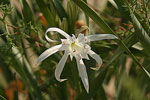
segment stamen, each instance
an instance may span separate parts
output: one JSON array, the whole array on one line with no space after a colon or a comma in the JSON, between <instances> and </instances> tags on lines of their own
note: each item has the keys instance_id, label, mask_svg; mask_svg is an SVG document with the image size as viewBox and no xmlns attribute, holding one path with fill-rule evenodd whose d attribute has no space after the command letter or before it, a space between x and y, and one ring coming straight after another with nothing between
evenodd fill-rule
<instances>
[{"instance_id":1,"label":"stamen","mask_svg":"<svg viewBox=\"0 0 150 100\"><path fill-rule=\"evenodd\" d=\"M73 51L74 52L76 52L75 48Z\"/></svg>"}]
</instances>

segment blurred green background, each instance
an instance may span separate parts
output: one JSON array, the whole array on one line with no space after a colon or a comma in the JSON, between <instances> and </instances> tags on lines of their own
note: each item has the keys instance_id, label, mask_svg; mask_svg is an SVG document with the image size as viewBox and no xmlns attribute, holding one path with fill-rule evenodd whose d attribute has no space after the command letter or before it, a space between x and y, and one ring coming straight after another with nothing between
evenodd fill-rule
<instances>
[{"instance_id":1,"label":"blurred green background","mask_svg":"<svg viewBox=\"0 0 150 100\"><path fill-rule=\"evenodd\" d=\"M150 0L0 0L0 100L150 100L150 28ZM86 35L97 34L113 34L118 36L119 40L107 40L92 42L90 45L93 51L100 55L103 60L103 64L99 71L93 71L88 67L97 66L95 60L84 60L89 78L90 89L89 93L86 92L79 76L75 59L72 61L68 58L61 76L63 78L67 78L68 80L63 82L59 82L55 79L54 72L57 65L63 54L63 52L59 52L49 57L40 64L36 65L36 61L39 55L48 48L57 44L54 43L48 43L44 37L45 30L51 27L56 27L62 29L70 35L75 33L76 37L80 32ZM60 40L61 36L54 33L49 36L54 39ZM87 26L89 30L84 29Z\"/></svg>"}]
</instances>

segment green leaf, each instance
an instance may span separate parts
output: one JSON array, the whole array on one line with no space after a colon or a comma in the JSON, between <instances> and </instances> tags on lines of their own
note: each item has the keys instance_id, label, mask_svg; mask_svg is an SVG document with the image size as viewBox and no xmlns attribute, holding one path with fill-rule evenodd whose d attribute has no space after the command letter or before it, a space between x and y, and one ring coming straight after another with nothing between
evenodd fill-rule
<instances>
[{"instance_id":1,"label":"green leaf","mask_svg":"<svg viewBox=\"0 0 150 100\"><path fill-rule=\"evenodd\" d=\"M88 6L86 3L81 0L73 0L84 12L85 13L96 23L107 33L113 34L116 35L112 30L104 21L105 20L100 19L102 18L100 17L89 7ZM81 94L77 99L78 100L83 100L79 98L85 97L83 98L89 99L89 98L94 96L95 93L99 88L103 81L108 69L108 67L118 56L113 55L115 56L111 59L114 59L109 61L111 62L108 62L108 63L98 76L96 79L97 80L93 80L96 81L92 83L93 88L91 88L89 95L86 95L85 91L82 93ZM118 38L118 40L116 40L116 41L120 47L121 48L128 53L140 68L145 72L148 77L150 77L149 72L147 72L147 71L141 64L140 65L138 61L132 53L127 47L122 40Z\"/></svg>"},{"instance_id":2,"label":"green leaf","mask_svg":"<svg viewBox=\"0 0 150 100\"><path fill-rule=\"evenodd\" d=\"M131 20L130 15L129 17L130 12L128 11L126 6L125 5L125 0L114 0L117 5L119 12L120 12L122 17L126 19Z\"/></svg>"},{"instance_id":3,"label":"green leaf","mask_svg":"<svg viewBox=\"0 0 150 100\"><path fill-rule=\"evenodd\" d=\"M77 5L73 2L69 0L67 3L67 13L69 18L68 19L68 24L69 28L68 29L68 33L70 34L74 33L74 29L75 21L77 20L78 16L79 9Z\"/></svg>"},{"instance_id":4,"label":"green leaf","mask_svg":"<svg viewBox=\"0 0 150 100\"><path fill-rule=\"evenodd\" d=\"M68 16L65 10L59 1L60 0L54 0L54 3L59 16L62 21L63 19L64 18L68 18Z\"/></svg>"},{"instance_id":5,"label":"green leaf","mask_svg":"<svg viewBox=\"0 0 150 100\"><path fill-rule=\"evenodd\" d=\"M26 23L30 23L29 22L33 23L34 21L33 14L31 9L26 1L27 0L20 0L22 8L23 16Z\"/></svg>"},{"instance_id":6,"label":"green leaf","mask_svg":"<svg viewBox=\"0 0 150 100\"><path fill-rule=\"evenodd\" d=\"M113 34L117 36L113 31L107 24L108 23L104 23L106 22L99 16L89 7L88 6L86 3L81 0L72 0L88 15L95 23L96 23L107 33ZM139 65L140 68L146 73L149 78L150 76L145 69L138 61L132 53L121 40L118 36L118 39L116 41L120 47L124 49L126 53L127 52L129 54L136 63L138 65Z\"/></svg>"},{"instance_id":7,"label":"green leaf","mask_svg":"<svg viewBox=\"0 0 150 100\"><path fill-rule=\"evenodd\" d=\"M123 15L130 19L133 23L135 30L135 35L136 35L143 46L148 55L150 56L150 45L149 47L150 43L150 39L149 35L148 35L144 28L147 27L145 28L149 28L145 25L143 29L143 27L140 22L134 14L129 7L129 6L126 1L120 0L115 0L115 1L117 4L119 8L119 10L122 14L123 12ZM139 19L141 17L135 12L136 16L137 14ZM131 17L127 17L130 13ZM126 4L126 8L124 7ZM127 8L128 6L128 10Z\"/></svg>"},{"instance_id":8,"label":"green leaf","mask_svg":"<svg viewBox=\"0 0 150 100\"><path fill-rule=\"evenodd\" d=\"M55 26L55 21L52 15L52 14L47 6L43 0L36 0L37 3L40 9L48 23L51 27L54 26Z\"/></svg>"},{"instance_id":9,"label":"green leaf","mask_svg":"<svg viewBox=\"0 0 150 100\"><path fill-rule=\"evenodd\" d=\"M135 79L126 75L124 72L120 79L120 83L119 86L121 91L123 89L124 91L125 89L127 94L126 97L128 97L132 96L132 99L135 100L148 100L146 98L146 94L145 96L143 89L144 91L143 87L140 86L138 81ZM124 95L125 97L124 93L122 91L122 96L118 97L120 98L116 100L124 100ZM125 81L129 80L128 81L128 82Z\"/></svg>"},{"instance_id":10,"label":"green leaf","mask_svg":"<svg viewBox=\"0 0 150 100\"><path fill-rule=\"evenodd\" d=\"M11 67L16 71L23 81L25 85L28 89L31 94L32 98L34 99L36 98L38 100L42 100L42 95L40 90L37 85L38 84L36 80L34 75L29 68L31 68L31 67L28 62L24 55L20 53L20 51L14 46L10 48L7 52L9 54L2 53L4 52L0 50L0 54L1 60L5 61L5 58L6 60L8 56L9 58L10 63L11 61ZM0 40L4 43L2 44L0 44L0 46L5 47L3 46L7 45L4 41Z\"/></svg>"},{"instance_id":11,"label":"green leaf","mask_svg":"<svg viewBox=\"0 0 150 100\"><path fill-rule=\"evenodd\" d=\"M96 14L96 12L89 7L88 6L85 2L82 1L84 0L73 0L86 14L97 24L107 33L114 34L112 30L105 22L101 17Z\"/></svg>"},{"instance_id":12,"label":"green leaf","mask_svg":"<svg viewBox=\"0 0 150 100\"><path fill-rule=\"evenodd\" d=\"M87 26L89 26L89 18L85 13L85 17ZM87 3L87 0L84 0L85 3Z\"/></svg>"},{"instance_id":13,"label":"green leaf","mask_svg":"<svg viewBox=\"0 0 150 100\"><path fill-rule=\"evenodd\" d=\"M90 87L91 85L90 90L91 88L89 95L87 95L86 91L82 92L77 98L76 100L85 100L83 99L88 100L95 96L97 90L98 92L98 89L101 89L101 84L102 84L104 80L109 67L109 66L125 51L121 49L123 48L118 47L118 49L117 49L112 57L108 62L104 69L101 70L101 72L97 77L91 84ZM129 35L128 37L123 40L126 45L127 43L128 48L129 47L136 43L137 41L137 39L135 39L135 35L133 34Z\"/></svg>"},{"instance_id":14,"label":"green leaf","mask_svg":"<svg viewBox=\"0 0 150 100\"><path fill-rule=\"evenodd\" d=\"M141 15L135 12L136 13L134 13L136 17L144 29L148 34L150 37L149 31L150 33L150 30L148 29L150 29L148 24L146 24L146 22L141 16Z\"/></svg>"},{"instance_id":15,"label":"green leaf","mask_svg":"<svg viewBox=\"0 0 150 100\"><path fill-rule=\"evenodd\" d=\"M0 96L0 100L6 100L1 94Z\"/></svg>"},{"instance_id":16,"label":"green leaf","mask_svg":"<svg viewBox=\"0 0 150 100\"><path fill-rule=\"evenodd\" d=\"M140 23L134 14L131 12L131 16L132 20L135 30L135 34L138 38L140 42L143 46L148 55L150 56L150 37L149 36Z\"/></svg>"},{"instance_id":17,"label":"green leaf","mask_svg":"<svg viewBox=\"0 0 150 100\"><path fill-rule=\"evenodd\" d=\"M90 91L88 95L86 91L84 91L78 96L76 100L91 100L91 98L95 96L97 91L101 88L103 88L101 86L105 78L108 68L108 66L105 67L105 68L101 70L101 72L96 79L92 82L90 86L91 86L90 89Z\"/></svg>"},{"instance_id":18,"label":"green leaf","mask_svg":"<svg viewBox=\"0 0 150 100\"><path fill-rule=\"evenodd\" d=\"M33 100L34 99L36 98L38 100L42 100L42 95L40 91L40 90L37 85L37 81L36 81L34 76L31 72L28 67L32 68L31 67L28 62L24 55L21 55L19 51L16 47L13 47L11 51L12 51L12 55L10 55L14 57L14 60L12 61L13 65L14 65L16 66L12 66L20 76L21 78L24 82L28 89L32 95Z\"/></svg>"}]
</instances>

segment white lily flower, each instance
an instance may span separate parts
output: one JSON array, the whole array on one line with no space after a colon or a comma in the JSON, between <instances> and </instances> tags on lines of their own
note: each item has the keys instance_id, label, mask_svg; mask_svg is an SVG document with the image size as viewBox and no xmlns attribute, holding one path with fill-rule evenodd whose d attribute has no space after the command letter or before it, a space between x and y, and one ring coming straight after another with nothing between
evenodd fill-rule
<instances>
[{"instance_id":1,"label":"white lily flower","mask_svg":"<svg viewBox=\"0 0 150 100\"><path fill-rule=\"evenodd\" d=\"M46 31L45 35L46 39L50 42L56 42L56 41L49 38L48 39L47 33L50 32L57 32L65 37L67 39L61 39L61 44L54 46L48 49L41 54L38 59L37 62L38 63L44 60L45 59L58 51L65 51L63 56L59 62L56 68L55 72L55 76L57 80L61 82L67 79L60 79L60 76L62 72L66 61L69 55L71 59L71 61L74 56L75 58L77 63L79 74L83 83L84 86L87 92L89 92L89 87L88 76L86 70L86 68L82 59L86 59L89 60L89 59L88 55L95 59L98 64L99 65L95 68L90 68L94 70L99 70L99 69L102 64L102 60L100 56L93 51L92 51L90 46L87 43L94 41L106 39L116 39L118 38L114 35L110 34L100 34L85 36L83 36L85 35L80 33L77 38L73 35L72 36L72 37L67 34L67 33L60 29L56 28L50 28Z\"/></svg>"}]
</instances>

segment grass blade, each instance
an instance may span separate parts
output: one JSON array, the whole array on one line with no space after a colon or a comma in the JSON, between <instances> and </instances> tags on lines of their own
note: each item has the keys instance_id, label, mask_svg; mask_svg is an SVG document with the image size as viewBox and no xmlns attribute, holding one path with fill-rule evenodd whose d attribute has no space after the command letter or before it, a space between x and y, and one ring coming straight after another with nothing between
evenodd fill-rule
<instances>
[{"instance_id":1,"label":"grass blade","mask_svg":"<svg viewBox=\"0 0 150 100\"><path fill-rule=\"evenodd\" d=\"M102 88L100 87L104 80L109 67L109 66L125 51L121 49L123 48L118 47L118 48L115 52L113 56L108 62L104 69L101 70L101 72L97 77L91 84L92 87L91 88L89 95L87 95L87 93L85 91L80 94L77 98L76 100L85 100L83 99L88 100L95 96L97 90ZM135 39L135 35L133 34L130 35L126 38L123 40L125 44L129 47L130 47L136 43L137 43L137 39Z\"/></svg>"},{"instance_id":2,"label":"grass blade","mask_svg":"<svg viewBox=\"0 0 150 100\"><path fill-rule=\"evenodd\" d=\"M50 26L55 26L55 21L49 9L43 0L36 0L37 3L39 7L45 18Z\"/></svg>"},{"instance_id":3,"label":"grass blade","mask_svg":"<svg viewBox=\"0 0 150 100\"><path fill-rule=\"evenodd\" d=\"M134 14L129 7L130 6L127 4L128 3L122 0L115 0L115 1L117 4L119 8L119 11L130 20L132 21L135 29L135 35L136 35L143 46L148 55L150 56L150 46L149 48L150 42L150 38L145 29L144 30L145 26L147 28L149 28L145 25L144 29L140 22ZM136 13L135 13L138 17L139 18L141 17ZM123 7L123 5L127 5L129 6L127 6L125 7L127 8ZM131 17L127 17L130 13Z\"/></svg>"},{"instance_id":4,"label":"grass blade","mask_svg":"<svg viewBox=\"0 0 150 100\"><path fill-rule=\"evenodd\" d=\"M6 100L1 94L0 96L1 100Z\"/></svg>"},{"instance_id":5,"label":"grass blade","mask_svg":"<svg viewBox=\"0 0 150 100\"><path fill-rule=\"evenodd\" d=\"M134 14L131 12L131 16L132 20L135 30L135 34L138 38L140 42L143 46L148 55L150 56L150 37L149 36L140 23Z\"/></svg>"},{"instance_id":6,"label":"grass blade","mask_svg":"<svg viewBox=\"0 0 150 100\"><path fill-rule=\"evenodd\" d=\"M103 19L96 14L96 12L95 12L89 7L88 6L86 3L81 0L73 0L84 12L85 13L97 24L107 33L113 34L117 36L112 30L104 21ZM93 86L95 87L91 88L90 94L87 96L84 92L82 93L81 94L77 100L81 100L80 98L84 97L82 96L84 95L86 99L90 97L94 97L93 96L97 90L98 88L99 90L99 86L103 81L108 69L108 67L111 63L110 61L100 74L95 80L95 82L93 82L92 86ZM121 48L129 54L139 67L144 71L146 75L150 78L149 72L147 72L145 68L141 65L132 53L127 47L121 40L122 39L120 39L116 40L116 41Z\"/></svg>"},{"instance_id":7,"label":"grass blade","mask_svg":"<svg viewBox=\"0 0 150 100\"><path fill-rule=\"evenodd\" d=\"M33 23L34 19L33 16L32 11L27 2L25 1L27 0L20 0L22 7L23 16L26 23L30 23L29 22Z\"/></svg>"},{"instance_id":8,"label":"grass blade","mask_svg":"<svg viewBox=\"0 0 150 100\"><path fill-rule=\"evenodd\" d=\"M107 33L113 34L117 36L110 27L106 24L104 20L95 13L97 12L95 12L89 7L88 6L86 3L81 0L72 0L88 15L95 23L96 23ZM148 77L150 77L147 73L148 72L145 72L146 69L141 65L132 53L121 40L122 39L117 38L119 39L117 40L116 41L120 47L124 49L126 53L127 52L137 64L137 66L138 64L140 68L141 67L143 71L147 74Z\"/></svg>"},{"instance_id":9,"label":"grass blade","mask_svg":"<svg viewBox=\"0 0 150 100\"><path fill-rule=\"evenodd\" d=\"M62 6L60 2L58 0L54 0L54 3L59 16L61 20L64 18L68 18L68 16L65 10Z\"/></svg>"},{"instance_id":10,"label":"grass blade","mask_svg":"<svg viewBox=\"0 0 150 100\"><path fill-rule=\"evenodd\" d=\"M87 14L94 22L96 22L106 33L110 33L113 34L113 32L110 27L106 24L102 18L99 18L101 17L97 15L96 12L95 12L90 8L88 7L86 3L81 0L72 0Z\"/></svg>"}]
</instances>

